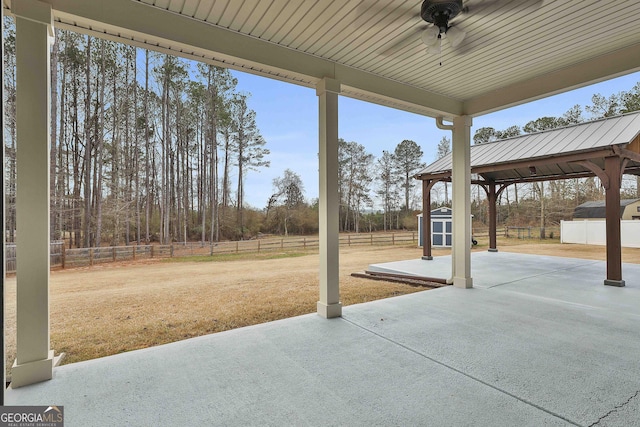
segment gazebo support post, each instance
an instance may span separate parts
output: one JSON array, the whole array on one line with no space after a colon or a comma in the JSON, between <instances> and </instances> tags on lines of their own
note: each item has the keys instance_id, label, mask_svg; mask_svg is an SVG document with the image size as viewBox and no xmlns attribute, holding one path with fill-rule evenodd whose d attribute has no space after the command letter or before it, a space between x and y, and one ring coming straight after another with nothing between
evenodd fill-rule
<instances>
[{"instance_id":1,"label":"gazebo support post","mask_svg":"<svg viewBox=\"0 0 640 427\"><path fill-rule=\"evenodd\" d=\"M620 191L622 178L624 158L618 155L606 156L604 162L604 170L594 163L588 160L576 162L593 172L600 180L605 190L605 200L606 206L605 210L606 238L607 272L607 277L604 281L604 285L620 287L626 286L622 277L621 236Z\"/></svg>"},{"instance_id":2,"label":"gazebo support post","mask_svg":"<svg viewBox=\"0 0 640 427\"><path fill-rule=\"evenodd\" d=\"M497 245L497 199L496 186L495 182L488 182L488 199L489 221L489 252L498 252Z\"/></svg>"},{"instance_id":3,"label":"gazebo support post","mask_svg":"<svg viewBox=\"0 0 640 427\"><path fill-rule=\"evenodd\" d=\"M604 285L622 287L626 285L622 277L621 238L620 192L621 182L621 159L617 156L605 157L605 172L608 178L608 185L605 186L606 194L606 241L607 263L607 277L604 281Z\"/></svg>"},{"instance_id":4,"label":"gazebo support post","mask_svg":"<svg viewBox=\"0 0 640 427\"><path fill-rule=\"evenodd\" d=\"M423 214L422 219L422 235L423 251L422 260L433 260L432 252L431 231L431 218L430 214L431 206L431 202L430 191L436 181L432 180L422 180L422 190L423 194L422 201L422 210Z\"/></svg>"}]
</instances>

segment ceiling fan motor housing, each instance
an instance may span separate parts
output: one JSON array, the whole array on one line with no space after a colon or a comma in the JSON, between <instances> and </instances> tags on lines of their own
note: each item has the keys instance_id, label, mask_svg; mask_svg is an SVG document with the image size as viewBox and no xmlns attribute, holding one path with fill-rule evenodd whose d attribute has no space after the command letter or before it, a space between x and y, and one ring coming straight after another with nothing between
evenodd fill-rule
<instances>
[{"instance_id":1,"label":"ceiling fan motor housing","mask_svg":"<svg viewBox=\"0 0 640 427\"><path fill-rule=\"evenodd\" d=\"M442 1L434 0L425 0L422 4L420 17L425 21L434 24L439 28L441 33L446 33L449 27L448 24L449 20L458 15L463 9L462 0L446 0Z\"/></svg>"}]
</instances>

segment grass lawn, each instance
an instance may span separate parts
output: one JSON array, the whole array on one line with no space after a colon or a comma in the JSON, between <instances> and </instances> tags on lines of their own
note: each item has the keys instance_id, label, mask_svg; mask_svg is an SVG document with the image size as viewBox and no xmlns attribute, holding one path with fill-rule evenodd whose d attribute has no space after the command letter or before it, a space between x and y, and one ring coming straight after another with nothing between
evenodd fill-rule
<instances>
[{"instance_id":1,"label":"grass lawn","mask_svg":"<svg viewBox=\"0 0 640 427\"><path fill-rule=\"evenodd\" d=\"M319 255L315 252L262 252L258 254L245 253L183 258L145 260L55 271L51 273L50 290L51 348L67 354L66 363L77 362L231 329L314 312L318 298ZM344 306L421 291L425 289L401 284L350 277L351 273L365 270L368 264L418 258L423 250L412 245L344 247L340 249L340 273L341 299ZM606 254L604 246L562 245L556 240L525 240L498 238L499 251L506 251L604 260ZM6 279L6 317L7 367L12 366L15 356L15 276ZM640 263L640 249L623 248L623 262ZM488 238L479 238L479 244L474 251L485 251L488 247ZM435 249L434 256L449 254L449 250Z\"/></svg>"}]
</instances>

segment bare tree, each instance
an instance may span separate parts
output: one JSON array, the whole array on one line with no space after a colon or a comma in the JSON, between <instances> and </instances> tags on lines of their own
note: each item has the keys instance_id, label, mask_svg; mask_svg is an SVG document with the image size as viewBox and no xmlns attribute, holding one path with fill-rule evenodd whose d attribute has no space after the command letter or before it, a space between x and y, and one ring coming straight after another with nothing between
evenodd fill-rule
<instances>
[{"instance_id":1,"label":"bare tree","mask_svg":"<svg viewBox=\"0 0 640 427\"><path fill-rule=\"evenodd\" d=\"M421 149L416 142L409 140L404 140L396 146L394 153L394 157L396 161L396 170L402 177L402 188L404 189L405 203L404 208L407 213L411 208L410 204L411 192L415 185L415 181L412 176L420 170L420 169L425 167L425 163L422 161L423 153Z\"/></svg>"},{"instance_id":2,"label":"bare tree","mask_svg":"<svg viewBox=\"0 0 640 427\"><path fill-rule=\"evenodd\" d=\"M393 221L392 216L393 211L397 208L397 198L399 179L394 169L396 161L393 153L384 150L382 156L377 160L378 180L378 187L376 193L381 198L383 207L383 230L390 229Z\"/></svg>"},{"instance_id":3,"label":"bare tree","mask_svg":"<svg viewBox=\"0 0 640 427\"><path fill-rule=\"evenodd\" d=\"M248 96L245 94L237 94L232 102L231 115L234 133L233 141L237 154L238 180L236 197L237 223L239 234L242 237L244 233L244 213L243 209L244 193L244 178L247 171L260 167L268 167L270 162L263 158L271 153L265 148L266 142L260 134L255 121L255 112L248 108L247 101Z\"/></svg>"},{"instance_id":4,"label":"bare tree","mask_svg":"<svg viewBox=\"0 0 640 427\"><path fill-rule=\"evenodd\" d=\"M451 143L450 139L445 136L439 141L437 148L437 158L440 159L446 156L451 153ZM448 183L444 180L444 201L445 205L449 205L448 192Z\"/></svg>"}]
</instances>

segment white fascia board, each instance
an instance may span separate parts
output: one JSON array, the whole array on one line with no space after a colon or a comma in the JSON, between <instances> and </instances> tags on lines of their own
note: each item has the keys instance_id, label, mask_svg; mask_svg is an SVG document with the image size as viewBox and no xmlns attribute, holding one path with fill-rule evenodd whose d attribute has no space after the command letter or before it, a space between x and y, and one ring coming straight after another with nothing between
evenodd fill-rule
<instances>
[{"instance_id":1,"label":"white fascia board","mask_svg":"<svg viewBox=\"0 0 640 427\"><path fill-rule=\"evenodd\" d=\"M640 44L635 44L570 66L514 84L493 91L465 101L463 110L465 115L478 116L568 91L632 73L640 70Z\"/></svg>"},{"instance_id":2,"label":"white fascia board","mask_svg":"<svg viewBox=\"0 0 640 427\"><path fill-rule=\"evenodd\" d=\"M292 76L290 82L309 86L308 82L316 83L325 77L336 79L343 85L362 91L379 95L377 102L398 109L385 99L398 100L399 104L417 106L412 111L432 114L459 115L462 111L462 102L338 64L332 61L291 49L194 19L131 0L44 0L54 8L54 16L67 23L66 27L70 29L72 23L81 31L94 30L94 34L100 34L113 40L115 34L122 42L129 43L131 39L143 40L150 50L155 46L168 47L179 56L181 51L188 52L181 56L206 59L233 68L273 78L277 75ZM290 81L285 77L280 80Z\"/></svg>"},{"instance_id":3,"label":"white fascia board","mask_svg":"<svg viewBox=\"0 0 640 427\"><path fill-rule=\"evenodd\" d=\"M451 98L431 92L422 91L405 84L341 65L335 65L335 78L341 82L343 87L342 94L367 101L389 106L395 108L433 117L442 116L449 118L463 114L462 101Z\"/></svg>"}]
</instances>

